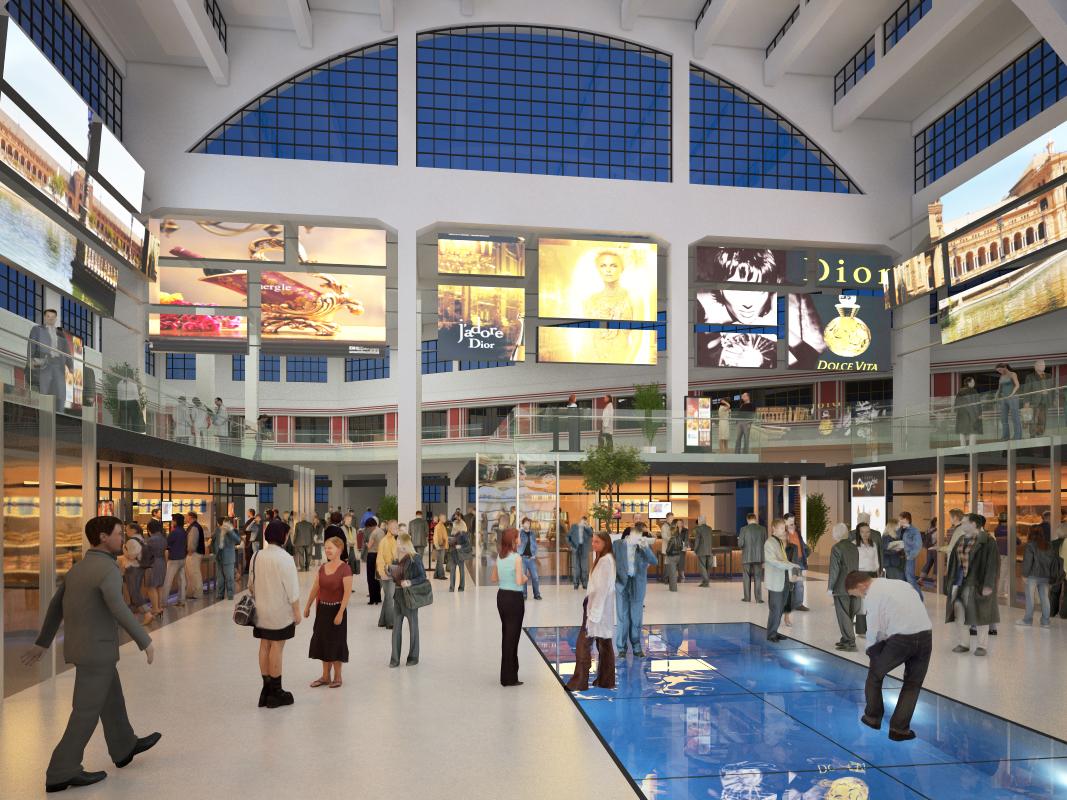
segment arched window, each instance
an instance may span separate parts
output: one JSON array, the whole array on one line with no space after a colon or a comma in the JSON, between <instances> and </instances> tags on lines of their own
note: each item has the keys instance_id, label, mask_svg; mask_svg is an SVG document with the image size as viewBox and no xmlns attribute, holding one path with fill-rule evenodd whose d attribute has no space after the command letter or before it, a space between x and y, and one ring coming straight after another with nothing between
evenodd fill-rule
<instances>
[{"instance_id":1,"label":"arched window","mask_svg":"<svg viewBox=\"0 0 1067 800\"><path fill-rule=\"evenodd\" d=\"M954 270L956 278L962 273L962 264L961 259L957 256L955 259Z\"/></svg>"},{"instance_id":2,"label":"arched window","mask_svg":"<svg viewBox=\"0 0 1067 800\"><path fill-rule=\"evenodd\" d=\"M1037 236L1039 240L1043 240L1047 237L1045 221L1038 224L1037 232Z\"/></svg>"},{"instance_id":3,"label":"arched window","mask_svg":"<svg viewBox=\"0 0 1067 800\"><path fill-rule=\"evenodd\" d=\"M713 73L690 64L690 183L699 184L862 194L861 190L837 164L808 137L777 112L746 91Z\"/></svg>"},{"instance_id":4,"label":"arched window","mask_svg":"<svg viewBox=\"0 0 1067 800\"><path fill-rule=\"evenodd\" d=\"M1022 234L1017 232L1014 236L1013 241L1013 245L1012 252L1016 252L1022 249L1023 243L1022 238Z\"/></svg>"},{"instance_id":5,"label":"arched window","mask_svg":"<svg viewBox=\"0 0 1067 800\"><path fill-rule=\"evenodd\" d=\"M1029 246L1034 244L1036 242L1034 229L1031 227L1026 230L1026 245Z\"/></svg>"},{"instance_id":6,"label":"arched window","mask_svg":"<svg viewBox=\"0 0 1067 800\"><path fill-rule=\"evenodd\" d=\"M1039 206L1039 211L1046 211L1049 206L1049 201L1047 197L1041 199Z\"/></svg>"},{"instance_id":7,"label":"arched window","mask_svg":"<svg viewBox=\"0 0 1067 800\"><path fill-rule=\"evenodd\" d=\"M971 272L974 268L974 255L971 251L966 254L966 272Z\"/></svg>"},{"instance_id":8,"label":"arched window","mask_svg":"<svg viewBox=\"0 0 1067 800\"><path fill-rule=\"evenodd\" d=\"M356 163L397 165L397 39L392 39L332 57L277 85L238 111L199 142L190 152Z\"/></svg>"},{"instance_id":9,"label":"arched window","mask_svg":"<svg viewBox=\"0 0 1067 800\"><path fill-rule=\"evenodd\" d=\"M1002 240L1001 257L1003 258L1010 254L1012 250L1011 247L1011 241L1006 237Z\"/></svg>"},{"instance_id":10,"label":"arched window","mask_svg":"<svg viewBox=\"0 0 1067 800\"><path fill-rule=\"evenodd\" d=\"M464 26L419 33L417 47L417 165L426 167L667 182L671 181L671 55L624 40L572 30L532 26Z\"/></svg>"},{"instance_id":11,"label":"arched window","mask_svg":"<svg viewBox=\"0 0 1067 800\"><path fill-rule=\"evenodd\" d=\"M986 262L986 251L984 247L979 248L977 256L977 266L982 267Z\"/></svg>"},{"instance_id":12,"label":"arched window","mask_svg":"<svg viewBox=\"0 0 1067 800\"><path fill-rule=\"evenodd\" d=\"M997 242L992 242L990 245L989 253L991 262L999 259L999 248Z\"/></svg>"}]
</instances>

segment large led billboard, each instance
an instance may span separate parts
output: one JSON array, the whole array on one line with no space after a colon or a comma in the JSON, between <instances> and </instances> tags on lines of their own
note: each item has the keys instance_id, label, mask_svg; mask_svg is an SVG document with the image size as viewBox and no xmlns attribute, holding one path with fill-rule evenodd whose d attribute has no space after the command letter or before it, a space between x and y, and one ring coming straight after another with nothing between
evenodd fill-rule
<instances>
[{"instance_id":1,"label":"large led billboard","mask_svg":"<svg viewBox=\"0 0 1067 800\"><path fill-rule=\"evenodd\" d=\"M153 350L167 352L222 354L248 354L247 318L241 316L219 315L206 313L174 314L162 314L150 313L149 318L149 343ZM198 311L190 307L191 312Z\"/></svg>"},{"instance_id":2,"label":"large led billboard","mask_svg":"<svg viewBox=\"0 0 1067 800\"><path fill-rule=\"evenodd\" d=\"M655 321L657 312L657 246L651 243L542 239L539 243L539 317L609 320Z\"/></svg>"},{"instance_id":3,"label":"large led billboard","mask_svg":"<svg viewBox=\"0 0 1067 800\"><path fill-rule=\"evenodd\" d=\"M150 284L150 301L154 304L176 305L241 307L247 304L247 273L243 270L230 271L215 269L164 265L159 268L159 281Z\"/></svg>"},{"instance_id":4,"label":"large led billboard","mask_svg":"<svg viewBox=\"0 0 1067 800\"><path fill-rule=\"evenodd\" d=\"M829 286L842 286L862 288L876 288L882 286L882 274L892 267L890 256L874 254L861 254L837 252L819 252L817 256L818 268L817 284Z\"/></svg>"},{"instance_id":5,"label":"large led billboard","mask_svg":"<svg viewBox=\"0 0 1067 800\"><path fill-rule=\"evenodd\" d=\"M139 212L141 208L145 171L122 145L116 137L101 122L95 122L94 127L94 137L98 137L96 164L96 173L109 184L116 194L132 206L135 211Z\"/></svg>"},{"instance_id":6,"label":"large led billboard","mask_svg":"<svg viewBox=\"0 0 1067 800\"><path fill-rule=\"evenodd\" d=\"M164 260L173 258L193 260L199 259L284 262L284 226L280 223L254 223L200 220L151 219L150 230L160 241L160 259Z\"/></svg>"},{"instance_id":7,"label":"large led billboard","mask_svg":"<svg viewBox=\"0 0 1067 800\"><path fill-rule=\"evenodd\" d=\"M386 231L373 229L321 227L317 226L298 226L299 248L298 260L302 263L314 263L326 265L357 266L386 267Z\"/></svg>"},{"instance_id":8,"label":"large led billboard","mask_svg":"<svg viewBox=\"0 0 1067 800\"><path fill-rule=\"evenodd\" d=\"M790 294L788 305L788 368L818 371L889 371L891 364L889 312L885 309L883 298L842 294Z\"/></svg>"},{"instance_id":9,"label":"large led billboard","mask_svg":"<svg viewBox=\"0 0 1067 800\"><path fill-rule=\"evenodd\" d=\"M84 220L88 227L115 250L128 264L139 272L143 267L145 227L118 199L98 182L92 186L86 205Z\"/></svg>"},{"instance_id":10,"label":"large led billboard","mask_svg":"<svg viewBox=\"0 0 1067 800\"><path fill-rule=\"evenodd\" d=\"M490 287L455 285L440 285L438 289L438 333L437 358L443 360L524 361L525 290L520 287Z\"/></svg>"},{"instance_id":11,"label":"large led billboard","mask_svg":"<svg viewBox=\"0 0 1067 800\"><path fill-rule=\"evenodd\" d=\"M776 284L805 284L808 254L804 251L710 246L698 246L696 250L696 280L702 282Z\"/></svg>"},{"instance_id":12,"label":"large led billboard","mask_svg":"<svg viewBox=\"0 0 1067 800\"><path fill-rule=\"evenodd\" d=\"M726 367L772 369L777 367L777 336L773 334L738 332L696 333L695 364L699 367Z\"/></svg>"},{"instance_id":13,"label":"large led billboard","mask_svg":"<svg viewBox=\"0 0 1067 800\"><path fill-rule=\"evenodd\" d=\"M887 294L887 307L895 307L933 292L944 285L944 271L941 244L936 246L900 264L894 266L892 270L892 289ZM883 281L883 288L888 289L889 285L887 281Z\"/></svg>"},{"instance_id":14,"label":"large led billboard","mask_svg":"<svg viewBox=\"0 0 1067 800\"><path fill-rule=\"evenodd\" d=\"M939 321L943 345L951 343L1062 309L1067 307L1067 251L1023 267L1008 274L939 301Z\"/></svg>"},{"instance_id":15,"label":"large led billboard","mask_svg":"<svg viewBox=\"0 0 1067 800\"><path fill-rule=\"evenodd\" d=\"M278 355L375 358L383 356L386 351L386 276L350 275L264 271L261 275L261 347L264 354Z\"/></svg>"},{"instance_id":16,"label":"large led billboard","mask_svg":"<svg viewBox=\"0 0 1067 800\"><path fill-rule=\"evenodd\" d=\"M441 234L438 238L438 273L503 277L525 277L525 238L469 234Z\"/></svg>"},{"instance_id":17,"label":"large led billboard","mask_svg":"<svg viewBox=\"0 0 1067 800\"><path fill-rule=\"evenodd\" d=\"M775 292L754 291L736 288L701 291L696 292L696 320L698 324L760 326L764 327L777 326L777 308Z\"/></svg>"},{"instance_id":18,"label":"large led billboard","mask_svg":"<svg viewBox=\"0 0 1067 800\"><path fill-rule=\"evenodd\" d=\"M657 361L657 349L656 334L655 330L626 330L593 328L539 327L538 332L538 361L553 363L609 364L632 365L655 365Z\"/></svg>"}]
</instances>

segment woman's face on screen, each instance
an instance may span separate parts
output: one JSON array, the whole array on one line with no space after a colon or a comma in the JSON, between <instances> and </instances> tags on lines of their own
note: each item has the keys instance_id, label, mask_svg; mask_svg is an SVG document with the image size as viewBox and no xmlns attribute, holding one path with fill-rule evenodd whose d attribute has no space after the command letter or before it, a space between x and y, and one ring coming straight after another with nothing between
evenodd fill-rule
<instances>
[{"instance_id":1,"label":"woman's face on screen","mask_svg":"<svg viewBox=\"0 0 1067 800\"><path fill-rule=\"evenodd\" d=\"M597 269L602 279L606 285L615 283L619 280L624 269L624 264L619 256L612 254L603 254L597 257L596 262Z\"/></svg>"},{"instance_id":2,"label":"woman's face on screen","mask_svg":"<svg viewBox=\"0 0 1067 800\"><path fill-rule=\"evenodd\" d=\"M765 293L748 290L728 290L721 291L725 306L732 317L742 324L755 324L763 315L767 297Z\"/></svg>"}]
</instances>

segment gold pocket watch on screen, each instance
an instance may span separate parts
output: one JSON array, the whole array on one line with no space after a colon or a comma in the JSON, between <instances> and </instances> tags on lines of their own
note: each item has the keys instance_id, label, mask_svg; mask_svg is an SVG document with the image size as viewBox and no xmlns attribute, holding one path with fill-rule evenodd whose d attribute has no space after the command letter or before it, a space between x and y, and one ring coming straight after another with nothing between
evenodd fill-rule
<instances>
[{"instance_id":1,"label":"gold pocket watch on screen","mask_svg":"<svg viewBox=\"0 0 1067 800\"><path fill-rule=\"evenodd\" d=\"M872 335L868 326L856 316L859 310L857 298L851 295L841 295L839 304L834 305L840 316L831 320L824 330L824 339L829 349L836 355L843 357L857 357L867 350L871 343Z\"/></svg>"}]
</instances>

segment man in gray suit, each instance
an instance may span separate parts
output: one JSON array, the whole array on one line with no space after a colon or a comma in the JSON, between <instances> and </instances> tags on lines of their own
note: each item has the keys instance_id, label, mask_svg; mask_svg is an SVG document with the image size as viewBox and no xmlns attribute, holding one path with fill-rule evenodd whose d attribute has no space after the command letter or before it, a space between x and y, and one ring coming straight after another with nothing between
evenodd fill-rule
<instances>
[{"instance_id":1,"label":"man in gray suit","mask_svg":"<svg viewBox=\"0 0 1067 800\"><path fill-rule=\"evenodd\" d=\"M747 524L740 531L738 537L738 545L741 551L743 579L744 602L751 602L751 589L754 582L755 603L763 603L761 588L762 573L764 560L764 546L767 540L767 531L763 526L759 525L755 514L750 512L747 516Z\"/></svg>"},{"instance_id":2,"label":"man in gray suit","mask_svg":"<svg viewBox=\"0 0 1067 800\"><path fill-rule=\"evenodd\" d=\"M848 539L849 530L847 524L839 523L834 526L832 533L835 543L831 549L829 569L828 594L833 597L837 620L841 634L841 638L835 648L845 652L857 652L856 637L854 619L861 608L862 598L849 595L845 586L848 574L859 569L859 548Z\"/></svg>"},{"instance_id":3,"label":"man in gray suit","mask_svg":"<svg viewBox=\"0 0 1067 800\"><path fill-rule=\"evenodd\" d=\"M137 755L153 747L161 737L160 732L141 738L136 737L127 715L117 665L119 659L118 624L122 626L145 654L150 665L155 652L150 637L124 602L122 590L122 573L117 564L117 555L123 551L123 524L117 517L95 517L86 524L85 533L90 546L84 557L71 567L51 602L36 643L21 658L25 666L35 665L51 645L61 623L65 623L64 658L76 668L72 711L65 733L53 753L46 774L46 792L61 791L71 786L91 785L106 778L106 772L86 773L81 764L84 750L100 720L102 724L109 753L118 768L124 768Z\"/></svg>"},{"instance_id":4,"label":"man in gray suit","mask_svg":"<svg viewBox=\"0 0 1067 800\"><path fill-rule=\"evenodd\" d=\"M706 523L706 516L701 514L698 518L698 524L695 530L695 542L694 551L697 558L701 575L700 587L710 587L710 569L712 564L713 530Z\"/></svg>"},{"instance_id":5,"label":"man in gray suit","mask_svg":"<svg viewBox=\"0 0 1067 800\"><path fill-rule=\"evenodd\" d=\"M65 368L74 370L69 343L65 335L56 326L58 315L54 309L46 309L42 316L43 324L34 326L30 333L27 354L27 376L32 383L36 378L39 394L54 396L56 413L62 413L65 407L66 389Z\"/></svg>"},{"instance_id":6,"label":"man in gray suit","mask_svg":"<svg viewBox=\"0 0 1067 800\"><path fill-rule=\"evenodd\" d=\"M587 521L587 517L583 516L578 523L571 526L567 536L567 543L572 553L572 579L574 590L579 589L579 582L583 588L587 588L589 576L589 556L593 531Z\"/></svg>"},{"instance_id":7,"label":"man in gray suit","mask_svg":"<svg viewBox=\"0 0 1067 800\"><path fill-rule=\"evenodd\" d=\"M423 517L423 511L416 511L416 516L408 524L408 533L414 547L421 558L425 559L425 550L427 545L429 534L429 529L427 521ZM468 530L469 534L471 530L469 526Z\"/></svg>"},{"instance_id":8,"label":"man in gray suit","mask_svg":"<svg viewBox=\"0 0 1067 800\"><path fill-rule=\"evenodd\" d=\"M295 549L296 561L299 571L309 571L314 534L314 527L311 522L307 520L306 515L302 513L293 530L293 545Z\"/></svg>"}]
</instances>

